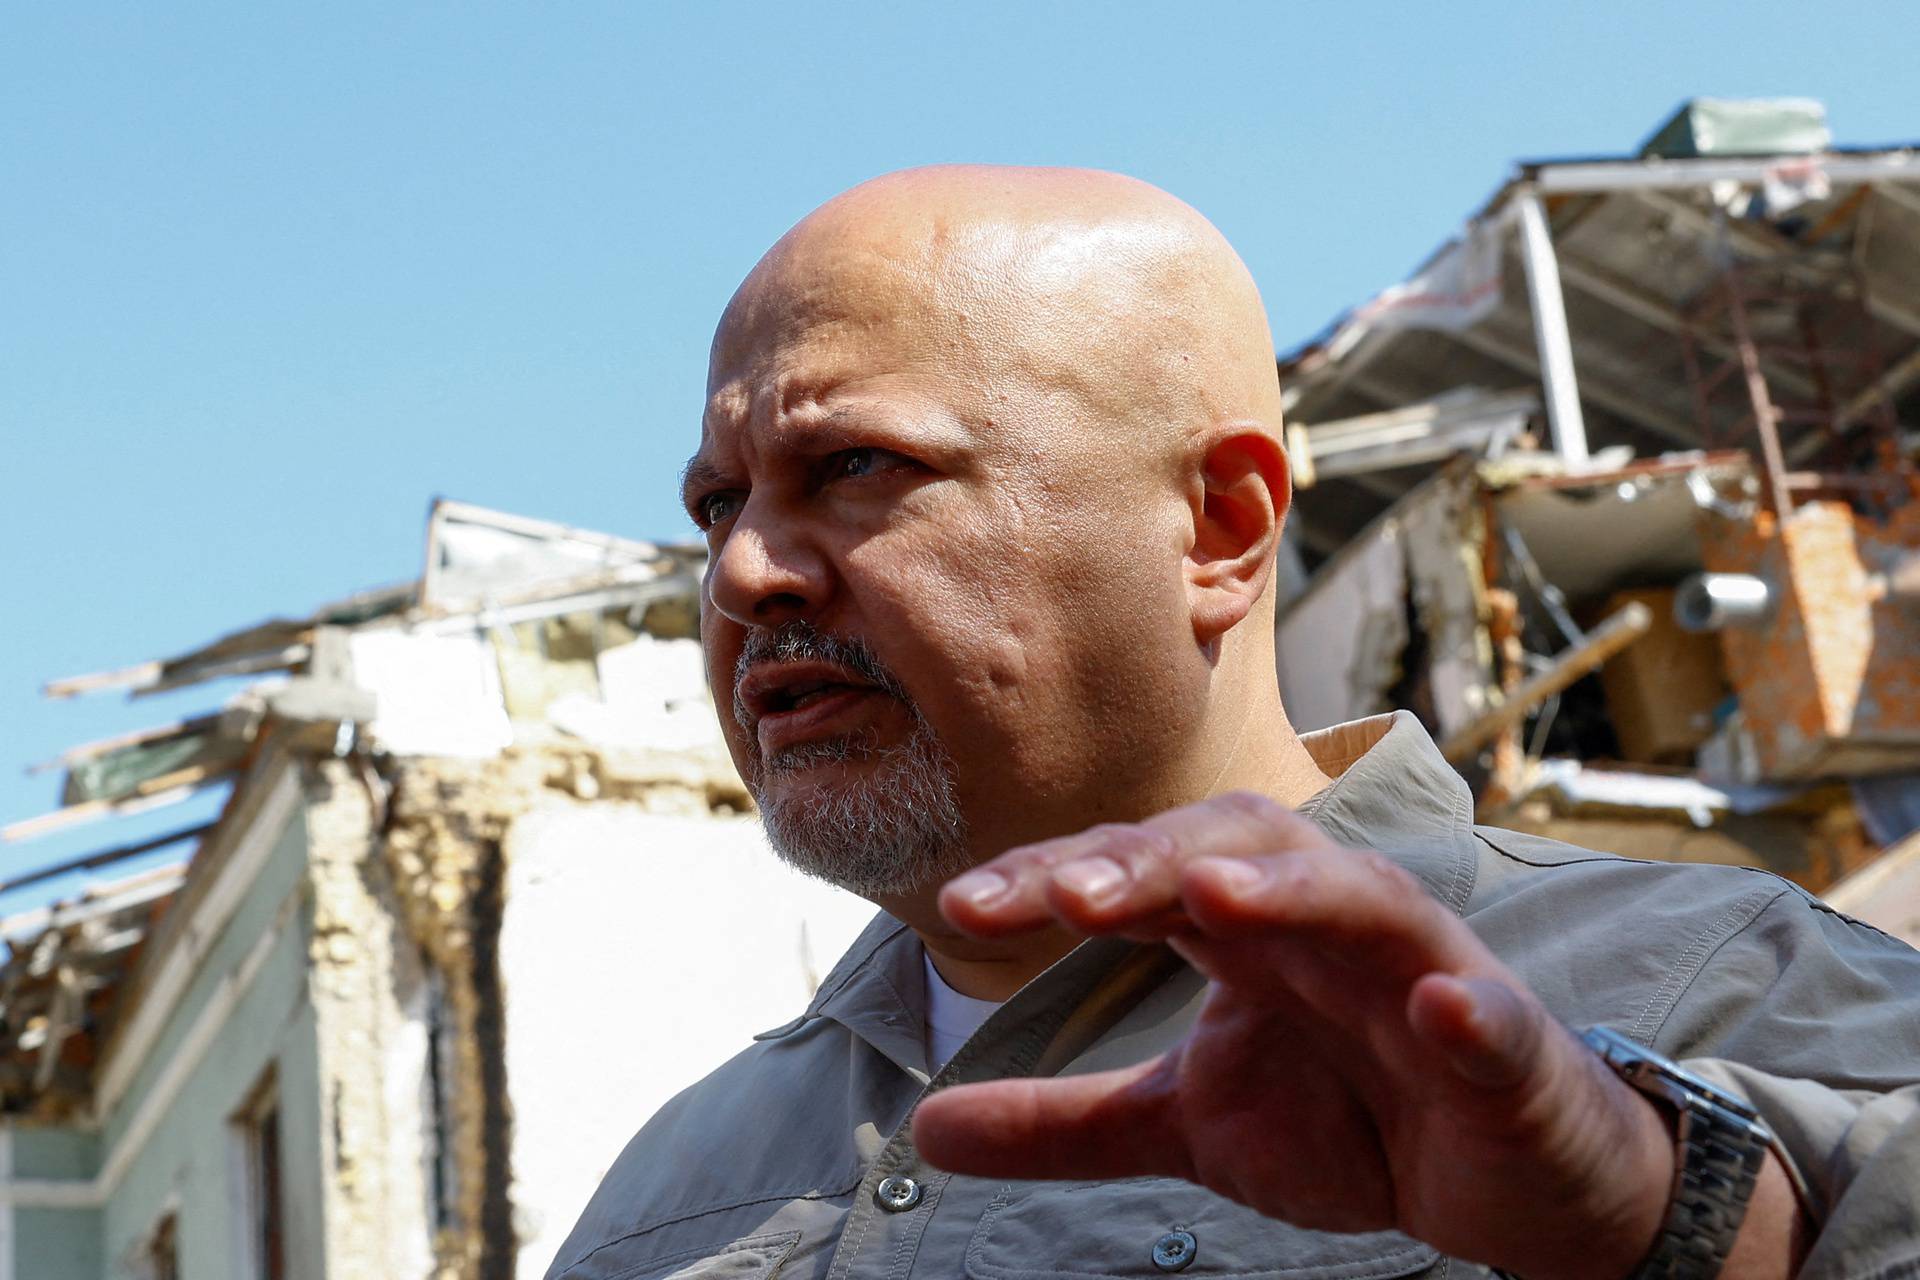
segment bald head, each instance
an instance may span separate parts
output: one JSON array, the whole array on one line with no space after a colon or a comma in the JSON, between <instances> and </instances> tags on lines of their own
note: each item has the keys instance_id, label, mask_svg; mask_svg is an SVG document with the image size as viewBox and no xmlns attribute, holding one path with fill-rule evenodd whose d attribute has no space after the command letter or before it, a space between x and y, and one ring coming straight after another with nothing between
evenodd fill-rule
<instances>
[{"instance_id":1,"label":"bald head","mask_svg":"<svg viewBox=\"0 0 1920 1280\"><path fill-rule=\"evenodd\" d=\"M686 474L686 499L711 548L701 627L712 684L736 692L728 742L781 847L799 862L888 901L960 860L1094 822L1154 813L1224 786L1263 786L1278 725L1268 584L1288 494L1277 380L1266 317L1248 272L1217 231L1185 203L1121 175L1073 170L942 166L893 174L856 187L810 214L764 255L730 302L714 340L702 443ZM907 820L948 813L938 841ZM848 849L873 855L858 873L844 869ZM895 881L871 867L908 867Z\"/></svg>"},{"instance_id":2,"label":"bald head","mask_svg":"<svg viewBox=\"0 0 1920 1280\"><path fill-rule=\"evenodd\" d=\"M1256 289L1243 264L1218 231L1191 207L1143 181L1102 171L982 166L941 166L897 172L869 181L831 200L799 223L766 254L733 297L715 337L710 392L726 395L728 375L767 349L802 334L851 347L870 340L878 328L911 328L927 357L945 360L975 379L1041 386L1078 399L1089 423L1139 444L1233 418L1280 431L1281 410L1268 323Z\"/></svg>"}]
</instances>

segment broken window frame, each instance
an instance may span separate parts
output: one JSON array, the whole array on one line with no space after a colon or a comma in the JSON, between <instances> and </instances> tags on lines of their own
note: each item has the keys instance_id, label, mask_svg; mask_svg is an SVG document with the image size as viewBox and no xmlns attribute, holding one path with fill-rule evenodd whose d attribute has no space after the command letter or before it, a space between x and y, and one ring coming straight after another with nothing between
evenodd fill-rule
<instances>
[{"instance_id":1,"label":"broken window frame","mask_svg":"<svg viewBox=\"0 0 1920 1280\"><path fill-rule=\"evenodd\" d=\"M179 1280L182 1274L179 1263L179 1218L177 1204L170 1203L157 1218L143 1240L134 1272L143 1280Z\"/></svg>"},{"instance_id":2,"label":"broken window frame","mask_svg":"<svg viewBox=\"0 0 1920 1280\"><path fill-rule=\"evenodd\" d=\"M458 1023L448 998L445 978L432 962L422 957L425 973L423 1011L427 1053L421 1084L422 1149L428 1198L428 1220L436 1235L461 1229L462 1219L459 1209L461 1191L455 1113Z\"/></svg>"},{"instance_id":3,"label":"broken window frame","mask_svg":"<svg viewBox=\"0 0 1920 1280\"><path fill-rule=\"evenodd\" d=\"M286 1280L287 1266L283 1139L276 1069L270 1064L243 1104L231 1117L235 1216L239 1266L236 1273L248 1280Z\"/></svg>"}]
</instances>

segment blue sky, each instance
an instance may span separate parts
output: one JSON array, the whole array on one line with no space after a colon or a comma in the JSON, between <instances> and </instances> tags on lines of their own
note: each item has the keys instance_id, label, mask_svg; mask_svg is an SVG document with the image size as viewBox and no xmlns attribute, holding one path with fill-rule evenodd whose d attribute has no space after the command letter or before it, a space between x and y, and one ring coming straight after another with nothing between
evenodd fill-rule
<instances>
[{"instance_id":1,"label":"blue sky","mask_svg":"<svg viewBox=\"0 0 1920 1280\"><path fill-rule=\"evenodd\" d=\"M1515 157L1627 153L1685 96L1795 95L1824 98L1839 141L1862 145L1920 138L1913 74L1920 34L1910 4L1049 4L17 5L0 41L0 584L0 821L52 808L58 775L22 776L21 767L74 743L208 707L226 691L207 689L130 705L116 696L47 704L36 693L44 678L165 656L240 625L417 573L427 503L438 494L632 536L685 537L672 488L699 413L706 346L718 309L762 250L809 207L873 173L934 160L1075 164L1121 169L1165 186L1209 214L1242 251L1266 295L1278 344L1288 347L1413 266L1496 186ZM0 876L181 823L178 810L0 849Z\"/></svg>"}]
</instances>

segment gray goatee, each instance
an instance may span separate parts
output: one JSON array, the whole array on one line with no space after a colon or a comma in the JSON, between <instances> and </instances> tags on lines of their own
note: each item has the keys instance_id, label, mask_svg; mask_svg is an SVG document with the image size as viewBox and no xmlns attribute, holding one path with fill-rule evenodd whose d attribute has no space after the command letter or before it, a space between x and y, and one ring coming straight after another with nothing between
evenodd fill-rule
<instances>
[{"instance_id":1,"label":"gray goatee","mask_svg":"<svg viewBox=\"0 0 1920 1280\"><path fill-rule=\"evenodd\" d=\"M749 779L771 846L784 861L804 872L870 898L914 893L946 880L969 866L965 821L955 802L952 759L900 682L859 639L827 636L805 621L795 620L774 629L751 628L736 667L734 717L747 735L753 763ZM767 662L819 661L844 667L903 704L914 724L905 742L882 747L871 729L760 756L755 720L738 695L739 682L753 664ZM774 779L822 764L872 762L861 775L807 788L769 785Z\"/></svg>"}]
</instances>

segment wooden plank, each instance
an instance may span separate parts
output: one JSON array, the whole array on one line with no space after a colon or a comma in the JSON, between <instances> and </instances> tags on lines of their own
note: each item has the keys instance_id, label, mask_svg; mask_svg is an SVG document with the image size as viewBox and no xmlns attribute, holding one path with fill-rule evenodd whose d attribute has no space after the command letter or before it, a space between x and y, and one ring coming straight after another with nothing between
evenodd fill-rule
<instances>
[{"instance_id":1,"label":"wooden plank","mask_svg":"<svg viewBox=\"0 0 1920 1280\"><path fill-rule=\"evenodd\" d=\"M120 813L134 812L185 799L194 793L225 780L237 767L238 762L232 760L216 765L196 765L156 777L139 784L132 795L112 800L88 801L10 824L0 830L0 843L11 843Z\"/></svg>"},{"instance_id":2,"label":"wooden plank","mask_svg":"<svg viewBox=\"0 0 1920 1280\"><path fill-rule=\"evenodd\" d=\"M27 773L36 774L58 768L70 768L73 764L126 747L136 746L213 728L220 722L220 714L214 713L176 721L168 724L80 744L65 751L58 757L29 765Z\"/></svg>"},{"instance_id":3,"label":"wooden plank","mask_svg":"<svg viewBox=\"0 0 1920 1280\"><path fill-rule=\"evenodd\" d=\"M186 840L199 838L212 829L213 823L183 829L137 843L102 851L43 867L0 882L0 893L10 892L22 887L76 871L89 870L108 865Z\"/></svg>"},{"instance_id":4,"label":"wooden plank","mask_svg":"<svg viewBox=\"0 0 1920 1280\"><path fill-rule=\"evenodd\" d=\"M1453 764L1468 760L1509 726L1516 724L1533 708L1593 670L1651 629L1652 614L1644 604L1634 601L1614 613L1588 633L1584 641L1567 649L1555 658L1551 666L1525 681L1513 694L1472 721L1442 744L1442 754Z\"/></svg>"},{"instance_id":5,"label":"wooden plank","mask_svg":"<svg viewBox=\"0 0 1920 1280\"><path fill-rule=\"evenodd\" d=\"M1885 851L1880 857L1827 889L1821 896L1832 908L1911 942L1920 939L1920 833L1914 833Z\"/></svg>"},{"instance_id":6,"label":"wooden plank","mask_svg":"<svg viewBox=\"0 0 1920 1280\"><path fill-rule=\"evenodd\" d=\"M50 680L42 686L43 695L52 699L63 699L106 689L143 685L159 678L164 665L156 660L121 669Z\"/></svg>"}]
</instances>

